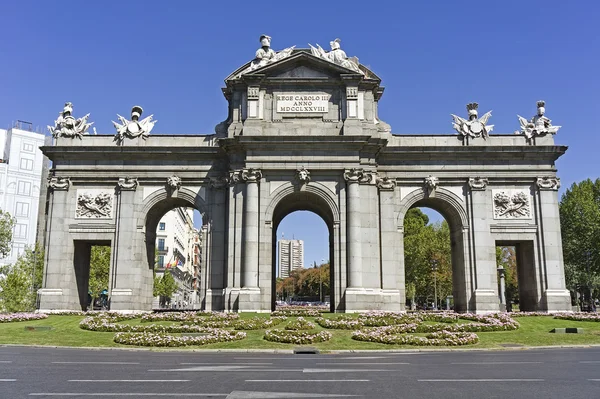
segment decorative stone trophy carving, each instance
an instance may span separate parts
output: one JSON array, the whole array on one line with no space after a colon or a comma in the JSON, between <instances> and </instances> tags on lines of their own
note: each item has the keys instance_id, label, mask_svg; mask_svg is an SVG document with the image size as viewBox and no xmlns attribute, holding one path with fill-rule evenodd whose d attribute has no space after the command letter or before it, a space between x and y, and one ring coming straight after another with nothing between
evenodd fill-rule
<instances>
[{"instance_id":1,"label":"decorative stone trophy carving","mask_svg":"<svg viewBox=\"0 0 600 399\"><path fill-rule=\"evenodd\" d=\"M515 134L520 134L524 135L529 139L539 136L544 136L547 134L556 134L561 127L562 126L552 126L551 120L544 116L545 112L545 101L541 100L537 102L537 114L529 121L519 115L518 116L521 127L521 131L515 131Z\"/></svg>"},{"instance_id":2,"label":"decorative stone trophy carving","mask_svg":"<svg viewBox=\"0 0 600 399\"><path fill-rule=\"evenodd\" d=\"M346 53L342 50L340 45L341 41L339 38L337 38L330 42L331 51L327 52L318 44L316 48L309 43L311 50L312 55L323 59L328 61L359 73L363 74L359 67L359 62L357 57L347 57Z\"/></svg>"},{"instance_id":3,"label":"decorative stone trophy carving","mask_svg":"<svg viewBox=\"0 0 600 399\"><path fill-rule=\"evenodd\" d=\"M506 190L506 191L493 191L494 211L494 219L507 219L530 218L531 216L530 202L529 195L523 191Z\"/></svg>"},{"instance_id":4,"label":"decorative stone trophy carving","mask_svg":"<svg viewBox=\"0 0 600 399\"><path fill-rule=\"evenodd\" d=\"M126 138L132 139L138 137L145 139L149 136L150 131L153 129L154 125L157 121L153 119L153 114L140 121L139 119L144 111L141 106L133 106L131 113L131 120L127 120L127 119L118 114L117 115L121 123L112 122L117 131L114 140L120 143Z\"/></svg>"},{"instance_id":5,"label":"decorative stone trophy carving","mask_svg":"<svg viewBox=\"0 0 600 399\"><path fill-rule=\"evenodd\" d=\"M87 121L90 114L86 114L84 117L76 119L72 116L73 106L71 102L66 102L62 112L60 112L54 127L47 126L49 130L54 138L59 138L63 137L68 138L77 138L81 139L83 134L88 134L87 131L94 122L88 123Z\"/></svg>"},{"instance_id":6,"label":"decorative stone trophy carving","mask_svg":"<svg viewBox=\"0 0 600 399\"><path fill-rule=\"evenodd\" d=\"M173 175L167 178L167 187L171 190L177 190L181 187L182 183L181 178L175 175Z\"/></svg>"},{"instance_id":7,"label":"decorative stone trophy carving","mask_svg":"<svg viewBox=\"0 0 600 399\"><path fill-rule=\"evenodd\" d=\"M293 50L294 50L295 46L289 47L283 50L276 52L270 48L271 41L271 37L264 34L260 36L261 47L256 51L255 58L247 69L244 70L241 74L249 72L278 61L283 59L291 55Z\"/></svg>"},{"instance_id":8,"label":"decorative stone trophy carving","mask_svg":"<svg viewBox=\"0 0 600 399\"><path fill-rule=\"evenodd\" d=\"M493 130L494 125L486 125L487 122L491 115L492 110L484 114L481 118L477 119L478 113L478 103L470 103L466 105L468 112L468 120L465 119L453 114L450 115L453 117L453 127L460 135L474 138L481 137L485 140L489 137L489 133Z\"/></svg>"},{"instance_id":9,"label":"decorative stone trophy carving","mask_svg":"<svg viewBox=\"0 0 600 399\"><path fill-rule=\"evenodd\" d=\"M92 193L82 193L78 194L77 198L76 217L81 218L111 218L113 199L113 193L108 192L94 194Z\"/></svg>"},{"instance_id":10,"label":"decorative stone trophy carving","mask_svg":"<svg viewBox=\"0 0 600 399\"><path fill-rule=\"evenodd\" d=\"M424 181L425 185L429 192L434 191L439 185L439 180L437 177L430 175L424 179Z\"/></svg>"},{"instance_id":11,"label":"decorative stone trophy carving","mask_svg":"<svg viewBox=\"0 0 600 399\"><path fill-rule=\"evenodd\" d=\"M137 189L138 184L138 180L135 178L129 178L125 177L127 178L119 178L118 182L118 186L120 190L122 190L133 191Z\"/></svg>"},{"instance_id":12,"label":"decorative stone trophy carving","mask_svg":"<svg viewBox=\"0 0 600 399\"><path fill-rule=\"evenodd\" d=\"M68 190L71 184L70 179L67 177L52 177L48 178L48 188L49 188L56 191L63 190Z\"/></svg>"},{"instance_id":13,"label":"decorative stone trophy carving","mask_svg":"<svg viewBox=\"0 0 600 399\"><path fill-rule=\"evenodd\" d=\"M302 166L296 170L296 179L302 184L306 184L311 180L310 173L309 171Z\"/></svg>"}]
</instances>

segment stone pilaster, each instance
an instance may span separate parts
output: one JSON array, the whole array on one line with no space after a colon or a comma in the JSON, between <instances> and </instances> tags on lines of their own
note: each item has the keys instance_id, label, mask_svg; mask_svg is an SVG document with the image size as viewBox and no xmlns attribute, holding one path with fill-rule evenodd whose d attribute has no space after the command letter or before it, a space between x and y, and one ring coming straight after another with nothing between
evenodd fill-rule
<instances>
[{"instance_id":1,"label":"stone pilaster","mask_svg":"<svg viewBox=\"0 0 600 399\"><path fill-rule=\"evenodd\" d=\"M348 224L347 237L348 269L348 288L358 288L362 287L362 277L361 262L362 258L361 241L360 198L360 188L359 183L364 174L363 169L354 169L344 171L344 177L347 183L347 226Z\"/></svg>"},{"instance_id":2,"label":"stone pilaster","mask_svg":"<svg viewBox=\"0 0 600 399\"><path fill-rule=\"evenodd\" d=\"M261 171L256 169L244 169L241 173L242 180L246 183L244 217L243 222L244 240L242 268L242 287L240 295L239 307L240 311L255 311L260 309L260 290L258 286L259 254L259 189L258 185L262 175Z\"/></svg>"},{"instance_id":3,"label":"stone pilaster","mask_svg":"<svg viewBox=\"0 0 600 399\"><path fill-rule=\"evenodd\" d=\"M226 233L225 216L227 200L226 194L229 183L229 179L225 177L219 178L211 178L210 185L212 194L211 215L213 215L212 222L210 229L210 245L205 245L211 249L209 265L200 265L208 269L207 273L202 273L202 276L207 276L208 281L201 281L202 286L206 288L205 305L205 309L215 311L224 309L225 305L224 301L225 297L225 284L226 242Z\"/></svg>"},{"instance_id":4,"label":"stone pilaster","mask_svg":"<svg viewBox=\"0 0 600 399\"><path fill-rule=\"evenodd\" d=\"M560 223L558 192L560 185L560 179L555 177L541 177L536 180L538 215L542 227L540 237L542 250L541 259L545 276L545 285L542 297L540 310L552 312L571 310L571 303L570 292L566 289L564 269L562 243Z\"/></svg>"}]
</instances>

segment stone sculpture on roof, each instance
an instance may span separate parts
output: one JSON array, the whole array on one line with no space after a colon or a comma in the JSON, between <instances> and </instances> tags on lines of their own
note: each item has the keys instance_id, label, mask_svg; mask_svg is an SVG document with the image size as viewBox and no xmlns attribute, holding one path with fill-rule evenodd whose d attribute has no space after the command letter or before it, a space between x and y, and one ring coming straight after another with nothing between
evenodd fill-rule
<instances>
[{"instance_id":1,"label":"stone sculpture on roof","mask_svg":"<svg viewBox=\"0 0 600 399\"><path fill-rule=\"evenodd\" d=\"M521 131L515 131L515 134L520 134L525 135L529 139L538 136L544 136L547 134L556 134L561 126L552 126L550 119L545 116L545 101L541 100L537 102L537 114L529 121L519 115L518 116L521 127Z\"/></svg>"},{"instance_id":2,"label":"stone sculpture on roof","mask_svg":"<svg viewBox=\"0 0 600 399\"><path fill-rule=\"evenodd\" d=\"M264 34L260 36L261 49L260 47L256 52L255 57L248 68L244 70L241 74L249 72L288 57L292 52L296 46L289 47L277 52L270 48L271 41L271 37Z\"/></svg>"},{"instance_id":3,"label":"stone sculpture on roof","mask_svg":"<svg viewBox=\"0 0 600 399\"><path fill-rule=\"evenodd\" d=\"M87 120L90 114L89 113L83 117L77 119L72 116L73 106L72 102L66 102L63 109L59 114L54 127L50 126L47 126L49 130L54 138L64 137L69 138L74 138L76 137L81 139L82 135L87 134L87 131L94 122L88 123Z\"/></svg>"},{"instance_id":4,"label":"stone sculpture on roof","mask_svg":"<svg viewBox=\"0 0 600 399\"><path fill-rule=\"evenodd\" d=\"M494 125L485 125L491 116L491 110L478 119L478 103L470 103L466 105L469 115L467 120L451 113L453 120L453 128L461 135L465 137L473 137L471 138L481 137L485 140L489 137L489 133L493 130Z\"/></svg>"},{"instance_id":5,"label":"stone sculpture on roof","mask_svg":"<svg viewBox=\"0 0 600 399\"><path fill-rule=\"evenodd\" d=\"M318 43L316 48L310 44L308 45L310 46L312 55L326 60L335 64L354 71L356 72L363 73L359 68L358 58L354 57L348 58L345 52L342 50L340 45L341 41L338 37L336 39L330 42L331 50L332 51L326 52Z\"/></svg>"},{"instance_id":6,"label":"stone sculpture on roof","mask_svg":"<svg viewBox=\"0 0 600 399\"><path fill-rule=\"evenodd\" d=\"M147 138L154 125L157 121L153 119L153 114L140 121L139 119L143 112L142 106L133 106L131 113L131 120L127 120L127 119L118 114L117 115L121 123L119 123L112 121L115 128L116 128L117 132L113 141L121 142L126 138L132 139L138 137Z\"/></svg>"}]
</instances>

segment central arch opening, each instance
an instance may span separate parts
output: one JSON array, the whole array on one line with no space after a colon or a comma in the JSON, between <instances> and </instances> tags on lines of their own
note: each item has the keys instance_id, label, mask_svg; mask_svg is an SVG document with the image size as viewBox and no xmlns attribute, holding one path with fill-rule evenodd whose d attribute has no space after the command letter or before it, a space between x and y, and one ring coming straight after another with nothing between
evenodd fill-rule
<instances>
[{"instance_id":1,"label":"central arch opening","mask_svg":"<svg viewBox=\"0 0 600 399\"><path fill-rule=\"evenodd\" d=\"M333 231L334 220L332 212L326 201L316 194L304 191L299 191L287 195L279 201L273 212L272 245L272 310L276 307L278 301L291 301L328 303L332 312L335 306L334 287L334 280ZM293 259L294 250L297 254L301 247L303 254L302 270L298 266L298 259ZM280 260L279 252L282 252L283 261ZM299 283L298 278L303 278Z\"/></svg>"}]
</instances>

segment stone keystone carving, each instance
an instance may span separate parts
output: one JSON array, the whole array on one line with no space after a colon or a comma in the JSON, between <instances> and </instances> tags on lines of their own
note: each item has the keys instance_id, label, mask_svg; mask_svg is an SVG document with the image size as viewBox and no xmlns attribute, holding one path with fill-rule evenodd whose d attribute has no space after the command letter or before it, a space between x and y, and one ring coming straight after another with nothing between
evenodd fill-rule
<instances>
[{"instance_id":1,"label":"stone keystone carving","mask_svg":"<svg viewBox=\"0 0 600 399\"><path fill-rule=\"evenodd\" d=\"M350 183L357 183L361 181L364 177L364 172L362 168L351 168L353 169L346 170L344 173L344 179Z\"/></svg>"},{"instance_id":2,"label":"stone keystone carving","mask_svg":"<svg viewBox=\"0 0 600 399\"><path fill-rule=\"evenodd\" d=\"M307 184L311 180L310 173L304 166L302 166L296 170L296 179L302 184Z\"/></svg>"},{"instance_id":3,"label":"stone keystone carving","mask_svg":"<svg viewBox=\"0 0 600 399\"><path fill-rule=\"evenodd\" d=\"M531 216L530 201L529 195L523 191L518 191L506 190L506 191L493 192L494 210L494 219L505 219L530 218Z\"/></svg>"},{"instance_id":4,"label":"stone keystone carving","mask_svg":"<svg viewBox=\"0 0 600 399\"><path fill-rule=\"evenodd\" d=\"M515 134L520 134L524 135L529 139L539 136L544 136L547 134L556 134L561 127L562 126L552 126L551 120L544 116L545 112L545 101L537 101L537 114L529 121L517 114L521 127L521 131L515 131Z\"/></svg>"},{"instance_id":5,"label":"stone keystone carving","mask_svg":"<svg viewBox=\"0 0 600 399\"><path fill-rule=\"evenodd\" d=\"M359 67L359 62L357 57L347 57L346 53L342 50L340 45L341 41L339 38L337 38L330 42L331 51L327 52L321 46L317 44L316 48L310 44L308 45L310 46L312 55L323 59L343 67L354 71L359 73L364 74Z\"/></svg>"},{"instance_id":6,"label":"stone keystone carving","mask_svg":"<svg viewBox=\"0 0 600 399\"><path fill-rule=\"evenodd\" d=\"M81 218L111 218L113 199L113 194L109 192L99 193L96 194L84 192L79 194L77 198L76 217Z\"/></svg>"},{"instance_id":7,"label":"stone keystone carving","mask_svg":"<svg viewBox=\"0 0 600 399\"><path fill-rule=\"evenodd\" d=\"M53 137L58 138L62 137L69 138L77 138L81 139L83 134L88 134L87 131L93 123L88 123L87 121L90 114L89 113L83 117L77 119L72 116L73 106L72 102L66 102L62 112L60 112L58 117L55 121L55 127L47 126Z\"/></svg>"},{"instance_id":8,"label":"stone keystone carving","mask_svg":"<svg viewBox=\"0 0 600 399\"><path fill-rule=\"evenodd\" d=\"M376 185L380 191L392 191L396 188L396 183L395 179L387 177L377 177L376 180Z\"/></svg>"},{"instance_id":9,"label":"stone keystone carving","mask_svg":"<svg viewBox=\"0 0 600 399\"><path fill-rule=\"evenodd\" d=\"M132 139L138 137L145 139L149 136L150 131L153 129L154 125L157 121L153 119L153 114L140 121L139 119L144 111L141 106L133 106L131 113L131 120L127 120L127 119L118 114L117 115L121 123L112 122L117 131L113 141L120 143L126 138Z\"/></svg>"},{"instance_id":10,"label":"stone keystone carving","mask_svg":"<svg viewBox=\"0 0 600 399\"><path fill-rule=\"evenodd\" d=\"M487 122L491 115L492 110L486 113L481 118L477 119L478 113L478 103L470 103L466 105L468 112L468 120L462 118L456 115L452 114L453 120L453 127L460 135L474 138L481 137L485 140L489 137L489 133L493 130L494 125L486 125Z\"/></svg>"},{"instance_id":11,"label":"stone keystone carving","mask_svg":"<svg viewBox=\"0 0 600 399\"><path fill-rule=\"evenodd\" d=\"M488 179L486 178L477 177L473 178L469 178L469 185L472 191L473 190L485 190L488 184Z\"/></svg>"},{"instance_id":12,"label":"stone keystone carving","mask_svg":"<svg viewBox=\"0 0 600 399\"><path fill-rule=\"evenodd\" d=\"M559 189L561 185L560 182L560 178L552 177L540 177L542 178L537 178L536 184L539 189L542 190L553 190L555 191Z\"/></svg>"},{"instance_id":13,"label":"stone keystone carving","mask_svg":"<svg viewBox=\"0 0 600 399\"><path fill-rule=\"evenodd\" d=\"M439 185L439 180L437 177L430 175L424 179L424 181L425 185L429 192L434 191Z\"/></svg>"},{"instance_id":14,"label":"stone keystone carving","mask_svg":"<svg viewBox=\"0 0 600 399\"><path fill-rule=\"evenodd\" d=\"M138 180L135 178L130 178L126 177L124 178L119 178L118 182L118 186L120 190L124 191L129 190L133 191L137 189L138 184Z\"/></svg>"},{"instance_id":15,"label":"stone keystone carving","mask_svg":"<svg viewBox=\"0 0 600 399\"><path fill-rule=\"evenodd\" d=\"M173 175L167 178L167 187L171 190L177 190L181 187L182 183L181 178L175 175Z\"/></svg>"},{"instance_id":16,"label":"stone keystone carving","mask_svg":"<svg viewBox=\"0 0 600 399\"><path fill-rule=\"evenodd\" d=\"M49 188L55 191L64 190L64 191L68 190L71 184L70 179L67 177L51 177L49 178L48 179L48 188Z\"/></svg>"},{"instance_id":17,"label":"stone keystone carving","mask_svg":"<svg viewBox=\"0 0 600 399\"><path fill-rule=\"evenodd\" d=\"M247 183L258 183L262 177L262 173L260 170L256 169L243 169L241 173L241 179Z\"/></svg>"}]
</instances>

